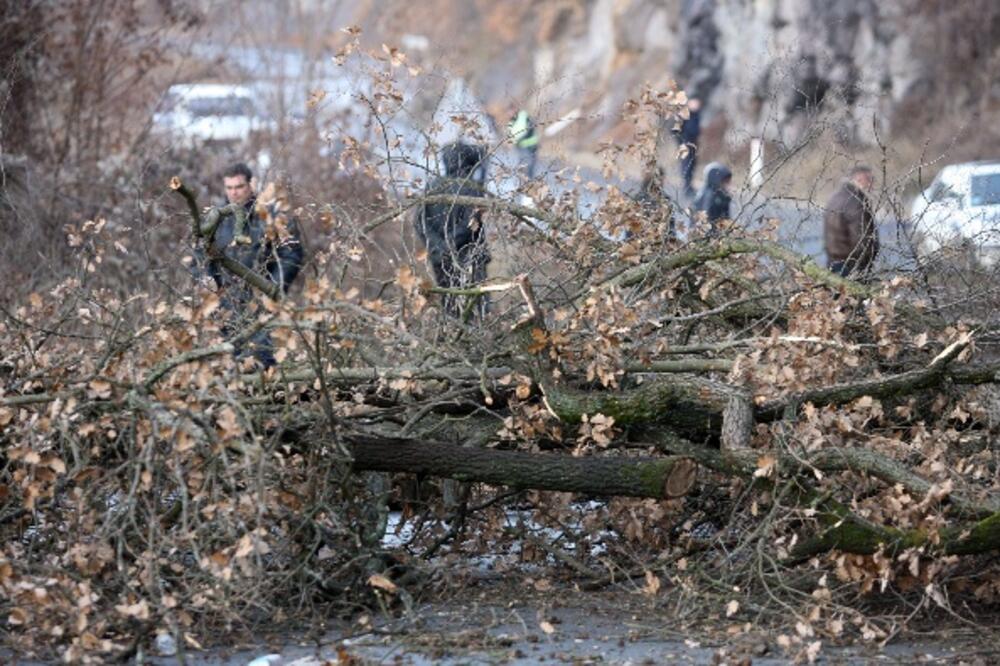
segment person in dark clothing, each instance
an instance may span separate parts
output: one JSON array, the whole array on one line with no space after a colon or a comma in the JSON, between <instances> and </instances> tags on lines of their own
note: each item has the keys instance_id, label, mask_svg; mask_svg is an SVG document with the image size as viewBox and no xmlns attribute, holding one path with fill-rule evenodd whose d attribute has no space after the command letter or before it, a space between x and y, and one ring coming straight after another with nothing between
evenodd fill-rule
<instances>
[{"instance_id":1,"label":"person in dark clothing","mask_svg":"<svg viewBox=\"0 0 1000 666\"><path fill-rule=\"evenodd\" d=\"M877 228L868 194L874 183L873 173L870 167L860 166L854 168L828 202L824 215L824 238L829 270L845 277L854 275L863 276L869 271L877 256L880 248Z\"/></svg>"},{"instance_id":2,"label":"person in dark clothing","mask_svg":"<svg viewBox=\"0 0 1000 666\"><path fill-rule=\"evenodd\" d=\"M436 285L447 288L463 288L485 280L487 266L491 258L487 249L481 209L471 206L442 202L424 204L418 211L416 219L416 232L426 247ZM427 184L426 195L444 194L479 197L484 196L486 152L483 147L457 142L445 146L442 152L445 175ZM447 294L443 298L445 311L455 316L460 316L459 297ZM488 305L487 296L480 296L476 304L479 317L485 315Z\"/></svg>"},{"instance_id":3,"label":"person in dark clothing","mask_svg":"<svg viewBox=\"0 0 1000 666\"><path fill-rule=\"evenodd\" d=\"M666 238L671 240L676 238L676 226L673 214L674 203L664 190L662 185L664 177L663 169L656 165L646 171L638 191L632 198L640 205L644 219L647 224L662 225L666 227Z\"/></svg>"},{"instance_id":4,"label":"person in dark clothing","mask_svg":"<svg viewBox=\"0 0 1000 666\"><path fill-rule=\"evenodd\" d=\"M239 332L253 321L249 306L253 300L253 288L239 277L224 269L220 257L225 256L260 274L281 288L286 293L300 271L303 263L304 251L296 221L274 206L259 206L251 183L252 172L244 163L237 163L224 172L223 179L228 205L220 209L221 214L208 246L205 271L213 280L220 294L221 307L231 313L223 331L228 337ZM237 350L237 356L242 357L249 351L265 369L275 365L270 335L264 330L258 332Z\"/></svg>"},{"instance_id":5,"label":"person in dark clothing","mask_svg":"<svg viewBox=\"0 0 1000 666\"><path fill-rule=\"evenodd\" d=\"M731 219L731 196L728 189L732 179L732 171L722 163L714 162L705 167L705 182L696 197L693 206L695 211L704 212L710 225L710 233L714 235L717 231L717 221L724 219Z\"/></svg>"},{"instance_id":6,"label":"person in dark clothing","mask_svg":"<svg viewBox=\"0 0 1000 666\"><path fill-rule=\"evenodd\" d=\"M698 150L698 144L700 133L700 113L701 103L698 98L691 98L688 102L689 115L675 132L675 137L682 150L682 154L680 158L680 169L683 182L683 190L686 197L690 199L696 195L692 183L693 175L697 164Z\"/></svg>"}]
</instances>

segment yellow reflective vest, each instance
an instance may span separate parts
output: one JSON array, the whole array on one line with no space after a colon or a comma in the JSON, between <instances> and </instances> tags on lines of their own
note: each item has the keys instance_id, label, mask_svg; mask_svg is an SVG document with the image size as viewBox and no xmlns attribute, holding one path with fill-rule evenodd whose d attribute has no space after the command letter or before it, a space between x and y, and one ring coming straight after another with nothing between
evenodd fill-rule
<instances>
[{"instance_id":1,"label":"yellow reflective vest","mask_svg":"<svg viewBox=\"0 0 1000 666\"><path fill-rule=\"evenodd\" d=\"M538 136L535 131L533 124L528 114L525 110L520 110L511 120L508 126L508 134L511 139L518 148L533 148L537 147L539 140Z\"/></svg>"}]
</instances>

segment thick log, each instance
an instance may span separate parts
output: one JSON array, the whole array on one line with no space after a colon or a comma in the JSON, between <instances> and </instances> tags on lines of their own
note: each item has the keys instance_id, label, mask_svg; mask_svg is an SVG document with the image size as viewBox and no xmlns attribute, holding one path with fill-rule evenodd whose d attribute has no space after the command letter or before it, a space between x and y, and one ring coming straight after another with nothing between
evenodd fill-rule
<instances>
[{"instance_id":1,"label":"thick log","mask_svg":"<svg viewBox=\"0 0 1000 666\"><path fill-rule=\"evenodd\" d=\"M466 481L508 486L517 489L532 489L571 492L599 495L668 499L685 495L693 487L696 477L697 463L685 456L668 456L660 458L618 457L592 457L580 458L556 454L538 454L516 451L470 448L448 443L356 434L345 438L353 453L355 470L414 473Z\"/></svg>"},{"instance_id":2,"label":"thick log","mask_svg":"<svg viewBox=\"0 0 1000 666\"><path fill-rule=\"evenodd\" d=\"M582 391L565 387L544 386L546 404L550 411L566 423L580 423L584 414L602 414L613 417L617 425L626 426L660 423L688 437L700 440L707 439L716 440L721 432L723 412L733 397L746 397L741 389L723 383L692 375L664 375L646 381L636 387L621 391Z\"/></svg>"},{"instance_id":3,"label":"thick log","mask_svg":"<svg viewBox=\"0 0 1000 666\"><path fill-rule=\"evenodd\" d=\"M740 406L733 399L746 399L744 389L695 375L681 374L674 375L664 374L648 380L636 387L618 391L582 391L561 386L543 385L547 406L554 415L568 423L580 423L583 415L600 413L614 418L619 425L628 426L658 423L666 425L688 438L717 440L720 436L725 412ZM994 381L997 376L993 367L976 372L968 370L952 373L949 365L969 343L963 338L948 347L924 368L889 376L812 389L778 398L753 408L753 421L768 422L781 417L786 409L810 402L816 405L843 404L867 395L878 398L910 394L939 385L954 376L968 383ZM745 412L741 419L735 421L746 431Z\"/></svg>"},{"instance_id":4,"label":"thick log","mask_svg":"<svg viewBox=\"0 0 1000 666\"><path fill-rule=\"evenodd\" d=\"M733 395L729 400L723 414L720 448L726 451L749 449L754 425L754 417L751 403L747 396Z\"/></svg>"},{"instance_id":5,"label":"thick log","mask_svg":"<svg viewBox=\"0 0 1000 666\"><path fill-rule=\"evenodd\" d=\"M658 360L647 363L631 363L625 366L625 371L632 374L651 373L672 373L731 372L733 365L733 361L726 359L682 359L680 360Z\"/></svg>"},{"instance_id":6,"label":"thick log","mask_svg":"<svg viewBox=\"0 0 1000 666\"><path fill-rule=\"evenodd\" d=\"M1000 501L993 497L973 498L957 491L942 499L961 515L978 520L944 528L936 532L923 529L899 529L870 522L853 513L845 506L825 497L820 505L817 516L822 526L819 533L800 542L791 552L788 563L795 564L819 554L835 550L856 554L872 554L881 550L894 554L909 548L924 548L927 554L956 555L975 555L1000 550ZM869 450L845 448L822 449L807 457L777 456L778 468L832 472L850 471L867 474L890 484L900 484L910 492L922 497L933 490L933 484L915 474L900 463ZM697 445L674 436L664 436L655 444L663 450L688 456L705 468L752 480L761 451L720 451Z\"/></svg>"}]
</instances>

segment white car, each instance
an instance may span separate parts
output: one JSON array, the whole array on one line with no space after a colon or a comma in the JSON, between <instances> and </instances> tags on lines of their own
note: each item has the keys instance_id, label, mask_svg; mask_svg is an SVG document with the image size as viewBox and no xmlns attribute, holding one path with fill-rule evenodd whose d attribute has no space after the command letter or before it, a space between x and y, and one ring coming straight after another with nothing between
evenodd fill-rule
<instances>
[{"instance_id":1,"label":"white car","mask_svg":"<svg viewBox=\"0 0 1000 666\"><path fill-rule=\"evenodd\" d=\"M911 207L911 218L919 239L920 252L924 254L936 251L946 246L966 246L972 250L982 264L993 265L1000 257L1000 162L983 161L945 166L928 188L915 199Z\"/></svg>"},{"instance_id":2,"label":"white car","mask_svg":"<svg viewBox=\"0 0 1000 666\"><path fill-rule=\"evenodd\" d=\"M253 132L270 128L271 124L261 114L257 108L252 90L245 86L221 84L187 84L170 86L165 96L161 111L155 114L153 120L155 127L160 130L187 140L192 143L219 142L245 142Z\"/></svg>"}]
</instances>

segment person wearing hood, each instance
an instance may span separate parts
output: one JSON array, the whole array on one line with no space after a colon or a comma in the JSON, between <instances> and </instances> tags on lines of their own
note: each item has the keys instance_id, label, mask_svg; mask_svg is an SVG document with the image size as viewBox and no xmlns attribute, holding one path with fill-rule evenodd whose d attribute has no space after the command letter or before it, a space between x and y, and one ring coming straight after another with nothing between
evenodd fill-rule
<instances>
[{"instance_id":1,"label":"person wearing hood","mask_svg":"<svg viewBox=\"0 0 1000 666\"><path fill-rule=\"evenodd\" d=\"M728 190L732 177L732 172L728 167L718 162L713 162L705 167L705 182L695 198L693 205L695 211L704 211L713 232L716 231L716 224L720 219L730 219L731 195Z\"/></svg>"},{"instance_id":2,"label":"person wearing hood","mask_svg":"<svg viewBox=\"0 0 1000 666\"><path fill-rule=\"evenodd\" d=\"M415 221L417 235L425 246L435 282L440 288L466 288L485 280L490 259L482 216L482 208L445 201L424 204L418 209ZM429 183L426 189L426 195L450 195L466 197L484 197L487 160L487 152L483 146L456 142L443 147L442 158L445 175ZM443 298L445 311L455 316L461 316L460 297L447 293ZM482 317L488 308L488 299L483 295L476 303L476 314Z\"/></svg>"}]
</instances>

